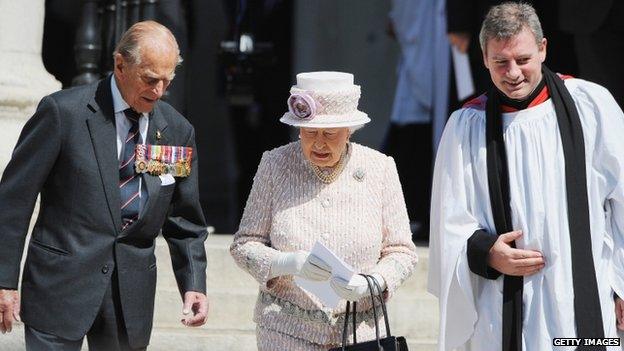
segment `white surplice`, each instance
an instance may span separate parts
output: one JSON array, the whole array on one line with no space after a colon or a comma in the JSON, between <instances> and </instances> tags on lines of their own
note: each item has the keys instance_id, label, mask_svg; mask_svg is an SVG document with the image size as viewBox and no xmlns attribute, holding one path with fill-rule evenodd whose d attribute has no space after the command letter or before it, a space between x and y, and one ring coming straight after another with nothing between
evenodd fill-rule
<instances>
[{"instance_id":1,"label":"white surplice","mask_svg":"<svg viewBox=\"0 0 624 351\"><path fill-rule=\"evenodd\" d=\"M502 321L503 275L495 280L488 280L470 272L466 254L467 239L480 228L495 236L494 225L489 197L486 158L485 111L482 107L462 108L453 113L445 129L436 159L432 194L429 278L429 291L440 299L440 327L439 350L501 351ZM564 157L554 106L550 99L536 106L516 112L502 114L509 175L510 197L513 228L524 233L517 243L518 247L542 252L547 264L539 273L524 278L523 305L523 351L573 350L573 347L552 347L553 337L575 337L574 297L567 209ZM613 292L624 297L624 115L609 92L600 86L580 79L567 79L565 83L573 98L579 113L584 135L592 248L606 337L617 337ZM607 350L622 350L618 345Z\"/></svg>"}]
</instances>

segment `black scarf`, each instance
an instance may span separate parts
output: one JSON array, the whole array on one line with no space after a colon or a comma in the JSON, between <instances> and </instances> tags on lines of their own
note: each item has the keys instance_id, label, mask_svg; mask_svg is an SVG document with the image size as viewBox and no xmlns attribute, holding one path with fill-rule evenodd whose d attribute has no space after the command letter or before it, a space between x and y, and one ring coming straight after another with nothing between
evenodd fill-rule
<instances>
[{"instance_id":1,"label":"black scarf","mask_svg":"<svg viewBox=\"0 0 624 351\"><path fill-rule=\"evenodd\" d=\"M567 205L571 247L574 299L574 306L577 338L604 338L601 308L592 253L592 248L587 191L585 155L583 132L577 109L571 96L560 77L543 65L543 76L555 109L564 153ZM513 231L510 203L508 171L500 108L501 98L497 90L494 86L487 95L486 114L487 168L490 199L497 234L501 234ZM522 351L522 314L523 277L504 275L503 302L502 351ZM604 346L591 348L591 350L607 350ZM581 346L577 350L584 350L589 348Z\"/></svg>"}]
</instances>

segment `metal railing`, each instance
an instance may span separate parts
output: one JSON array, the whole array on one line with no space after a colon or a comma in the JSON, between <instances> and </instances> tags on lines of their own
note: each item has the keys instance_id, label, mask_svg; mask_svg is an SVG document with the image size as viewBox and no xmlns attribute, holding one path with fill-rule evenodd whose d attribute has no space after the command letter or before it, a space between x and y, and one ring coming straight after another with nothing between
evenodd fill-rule
<instances>
[{"instance_id":1,"label":"metal railing","mask_svg":"<svg viewBox=\"0 0 624 351\"><path fill-rule=\"evenodd\" d=\"M81 20L77 31L74 50L78 74L72 81L72 85L75 86L92 83L109 74L113 68L113 59L112 54L116 44L126 30L136 22L146 20L152 20L156 18L156 7L159 0L83 0Z\"/></svg>"}]
</instances>

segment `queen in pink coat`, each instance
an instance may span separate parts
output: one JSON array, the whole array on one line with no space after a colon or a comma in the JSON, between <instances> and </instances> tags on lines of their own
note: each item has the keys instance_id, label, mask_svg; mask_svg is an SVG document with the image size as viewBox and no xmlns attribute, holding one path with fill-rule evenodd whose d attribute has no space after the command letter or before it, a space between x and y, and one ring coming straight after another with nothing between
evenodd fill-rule
<instances>
[{"instance_id":1,"label":"queen in pink coat","mask_svg":"<svg viewBox=\"0 0 624 351\"><path fill-rule=\"evenodd\" d=\"M367 115L357 109L361 88L353 83L353 75L339 72L311 72L297 74L297 85L292 87L288 104L289 110L279 121L299 128L299 140L264 153L259 165L241 222L231 247L231 253L239 266L253 276L260 285L254 316L257 327L258 350L325 350L340 345L346 304L342 301L337 308L325 307L316 296L298 287L292 279L296 276L311 280L329 280L334 291L345 300L358 301L357 330L358 340L374 340L374 323L367 284L363 277L357 276L349 282L331 276L331 270L326 263L308 252L318 240L359 272L373 275L381 285L385 297L390 298L394 292L413 272L417 260L402 191L394 160L374 150L350 141L351 133L370 121Z\"/></svg>"}]
</instances>

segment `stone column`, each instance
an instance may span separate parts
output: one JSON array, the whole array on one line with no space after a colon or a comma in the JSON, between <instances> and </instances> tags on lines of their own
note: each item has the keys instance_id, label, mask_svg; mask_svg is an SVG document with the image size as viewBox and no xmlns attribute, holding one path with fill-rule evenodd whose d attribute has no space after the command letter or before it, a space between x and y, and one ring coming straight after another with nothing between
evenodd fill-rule
<instances>
[{"instance_id":1,"label":"stone column","mask_svg":"<svg viewBox=\"0 0 624 351\"><path fill-rule=\"evenodd\" d=\"M44 19L44 0L0 0L0 174L5 169L22 128L35 110L40 99L44 96L61 89L61 83L45 70L41 56ZM0 349L15 350L24 350L23 325L17 322L12 333L2 336ZM38 212L38 204L34 211L31 222L31 229Z\"/></svg>"},{"instance_id":2,"label":"stone column","mask_svg":"<svg viewBox=\"0 0 624 351\"><path fill-rule=\"evenodd\" d=\"M62 84L44 69L41 55L44 19L44 0L0 0L0 149L0 172L2 172L8 162L22 127L35 110L38 103L42 97L60 89Z\"/></svg>"}]
</instances>

